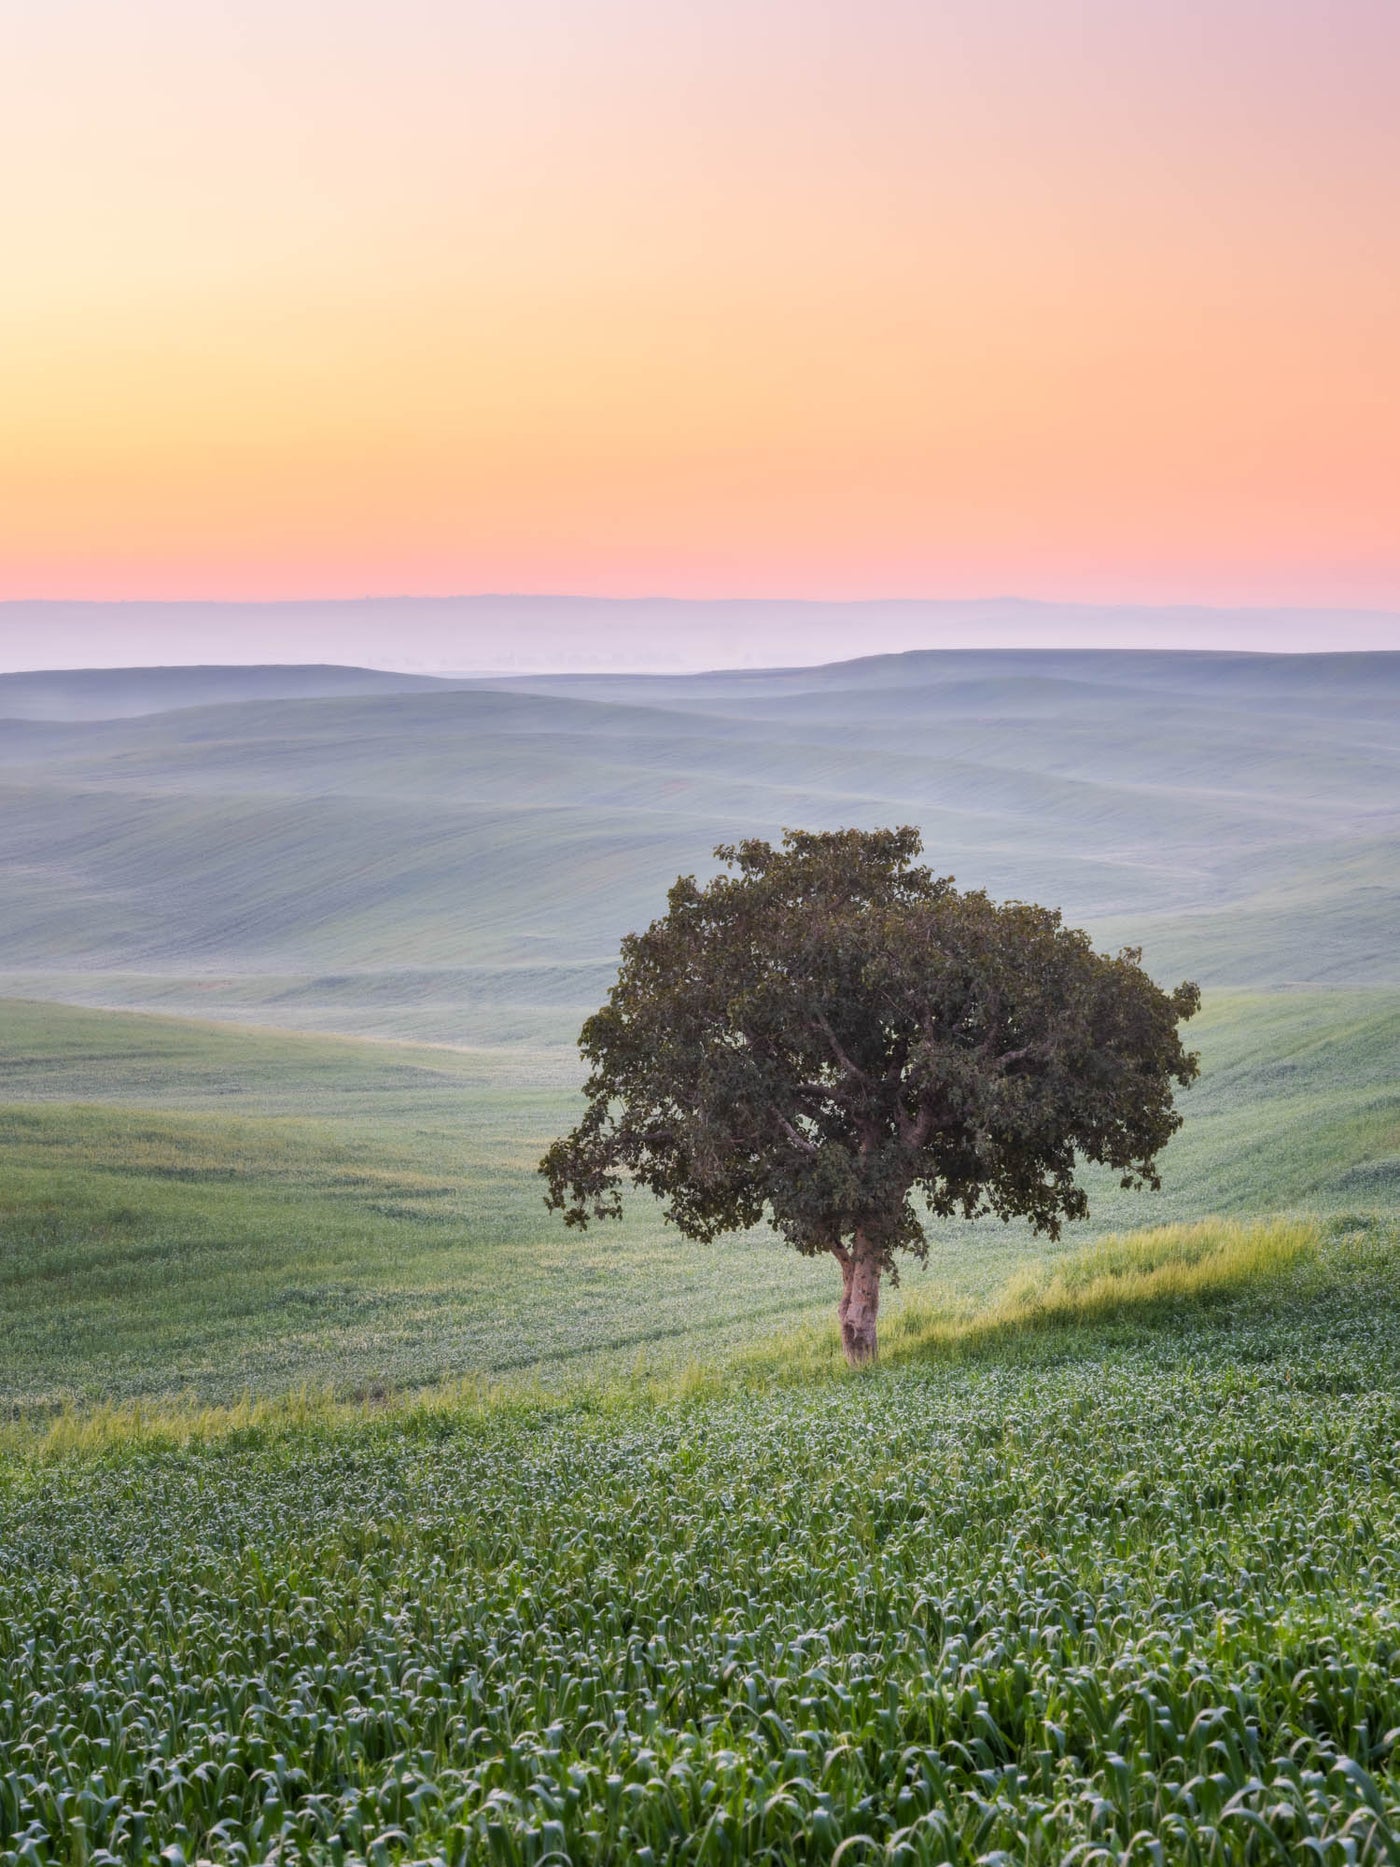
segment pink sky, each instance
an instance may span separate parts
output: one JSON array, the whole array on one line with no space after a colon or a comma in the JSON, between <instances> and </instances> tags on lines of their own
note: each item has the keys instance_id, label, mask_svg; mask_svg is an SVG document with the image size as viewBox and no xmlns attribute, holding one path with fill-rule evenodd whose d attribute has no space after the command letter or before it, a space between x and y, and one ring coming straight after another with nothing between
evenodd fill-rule
<instances>
[{"instance_id":1,"label":"pink sky","mask_svg":"<svg viewBox=\"0 0 1400 1867\"><path fill-rule=\"evenodd\" d=\"M1081 0L588 0L395 0L63 0L8 11L0 99L0 198L0 597L254 597L519 590L714 596L1032 596L1102 602L1315 604L1400 609L1400 10L1393 0Z\"/></svg>"}]
</instances>

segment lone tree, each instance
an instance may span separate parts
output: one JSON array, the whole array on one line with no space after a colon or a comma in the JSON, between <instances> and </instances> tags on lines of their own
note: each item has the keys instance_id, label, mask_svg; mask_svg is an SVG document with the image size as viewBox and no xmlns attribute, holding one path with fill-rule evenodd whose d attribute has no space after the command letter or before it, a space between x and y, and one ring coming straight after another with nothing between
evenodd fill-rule
<instances>
[{"instance_id":1,"label":"lone tree","mask_svg":"<svg viewBox=\"0 0 1400 1867\"><path fill-rule=\"evenodd\" d=\"M1164 992L1141 970L1139 948L1102 956L1054 910L963 891L919 865L920 834L911 828L785 833L780 849L756 839L715 851L730 869L703 887L684 876L670 889L667 914L623 941L620 973L605 1005L584 1024L579 1046L590 1067L583 1120L544 1155L548 1205L575 1227L620 1215L623 1175L653 1190L684 1235L706 1241L765 1217L801 1254L834 1256L843 1275L839 1315L845 1356L854 1366L875 1358L881 1276L897 1278L898 1254L928 1255L918 1200L934 1215L1022 1217L1050 1237L1089 1209L1075 1175L1077 1156L1118 1169L1123 1187L1159 1186L1155 1157L1180 1124L1171 1089L1197 1076L1197 1058L1183 1049L1177 1027L1200 1006L1195 983Z\"/></svg>"}]
</instances>

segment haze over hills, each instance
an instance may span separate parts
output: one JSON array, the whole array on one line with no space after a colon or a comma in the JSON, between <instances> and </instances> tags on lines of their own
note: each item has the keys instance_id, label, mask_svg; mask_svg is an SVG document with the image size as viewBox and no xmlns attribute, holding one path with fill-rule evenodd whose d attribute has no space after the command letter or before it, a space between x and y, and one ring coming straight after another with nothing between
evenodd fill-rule
<instances>
[{"instance_id":1,"label":"haze over hills","mask_svg":"<svg viewBox=\"0 0 1400 1867\"><path fill-rule=\"evenodd\" d=\"M1400 649L1400 613L1389 610L1036 602L1023 599L808 601L484 595L275 602L0 602L0 670L78 669L141 663L362 663L426 673L701 670L806 665L842 659L855 643L872 653L958 648L1120 648L1279 652Z\"/></svg>"},{"instance_id":2,"label":"haze over hills","mask_svg":"<svg viewBox=\"0 0 1400 1867\"><path fill-rule=\"evenodd\" d=\"M166 708L137 717L25 721L0 733L0 857L8 880L0 913L0 990L98 1003L145 1005L450 1041L567 1040L609 980L620 935L652 917L677 872L708 869L716 842L802 827L911 821L922 826L930 863L968 885L1055 904L1106 942L1141 941L1154 972L1232 987L1396 983L1400 820L1400 654L1285 656L1060 651L931 651L803 669L674 677L566 676L472 684L415 681L359 669L114 670L17 690L116 716L139 702Z\"/></svg>"}]
</instances>

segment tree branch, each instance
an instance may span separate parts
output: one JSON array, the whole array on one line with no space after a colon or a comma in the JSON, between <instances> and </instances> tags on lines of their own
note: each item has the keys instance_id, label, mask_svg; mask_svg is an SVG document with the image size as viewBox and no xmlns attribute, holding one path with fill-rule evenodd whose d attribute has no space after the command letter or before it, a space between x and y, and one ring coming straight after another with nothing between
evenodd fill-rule
<instances>
[{"instance_id":1,"label":"tree branch","mask_svg":"<svg viewBox=\"0 0 1400 1867\"><path fill-rule=\"evenodd\" d=\"M1041 1046L1033 1044L1027 1044L1017 1049L999 1054L991 1060L994 1067L1001 1068L1025 1059L1039 1050Z\"/></svg>"},{"instance_id":2,"label":"tree branch","mask_svg":"<svg viewBox=\"0 0 1400 1867\"><path fill-rule=\"evenodd\" d=\"M922 1105L916 1118L909 1120L901 1107L899 1113L902 1139L906 1146L918 1149L928 1137L933 1125L933 1110L926 1105Z\"/></svg>"},{"instance_id":3,"label":"tree branch","mask_svg":"<svg viewBox=\"0 0 1400 1867\"><path fill-rule=\"evenodd\" d=\"M808 1157L816 1157L820 1151L818 1146L796 1129L775 1106L771 1111L781 1130L789 1141Z\"/></svg>"},{"instance_id":4,"label":"tree branch","mask_svg":"<svg viewBox=\"0 0 1400 1867\"><path fill-rule=\"evenodd\" d=\"M855 1064L845 1051L824 1014L818 1009L814 1009L812 1013L813 1019L824 1035L833 1055L840 1066L849 1075L860 1081L868 1083L870 1079L865 1071Z\"/></svg>"},{"instance_id":5,"label":"tree branch","mask_svg":"<svg viewBox=\"0 0 1400 1867\"><path fill-rule=\"evenodd\" d=\"M794 1086L793 1094L810 1100L835 1102L848 1109L855 1107L855 1098L836 1083L804 1082Z\"/></svg>"}]
</instances>

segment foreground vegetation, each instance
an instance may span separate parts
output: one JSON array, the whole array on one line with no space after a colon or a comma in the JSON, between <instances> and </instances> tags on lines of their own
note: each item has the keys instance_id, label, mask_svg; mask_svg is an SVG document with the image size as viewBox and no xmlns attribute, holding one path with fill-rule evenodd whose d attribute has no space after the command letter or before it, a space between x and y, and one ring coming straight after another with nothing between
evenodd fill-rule
<instances>
[{"instance_id":1,"label":"foreground vegetation","mask_svg":"<svg viewBox=\"0 0 1400 1867\"><path fill-rule=\"evenodd\" d=\"M803 1349L796 1382L760 1358L721 1384L434 1401L384 1411L287 1408L197 1433L109 1432L74 1452L40 1440L0 1462L0 1861L567 1861L1394 1861L1400 1853L1400 1243L1393 1223L1356 1217L1317 1227L1190 1231L1098 1246L936 1340L912 1325L895 1360L870 1374L822 1378Z\"/></svg>"}]
</instances>

